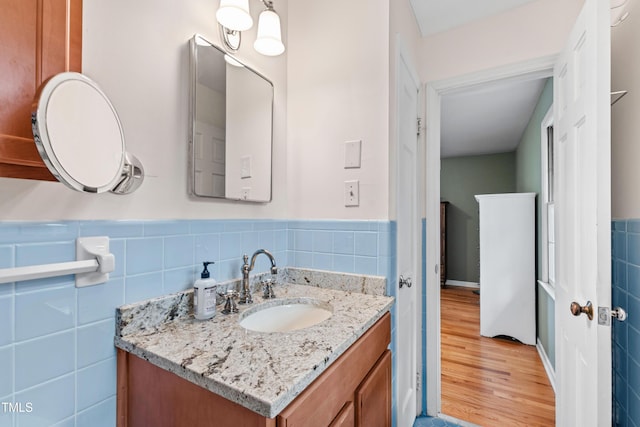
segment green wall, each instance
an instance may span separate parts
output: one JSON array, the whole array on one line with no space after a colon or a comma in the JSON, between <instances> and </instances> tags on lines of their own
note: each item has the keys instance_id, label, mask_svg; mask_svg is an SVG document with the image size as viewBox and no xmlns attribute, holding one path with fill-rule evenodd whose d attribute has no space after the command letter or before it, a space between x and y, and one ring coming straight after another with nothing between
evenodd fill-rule
<instances>
[{"instance_id":1,"label":"green wall","mask_svg":"<svg viewBox=\"0 0 640 427\"><path fill-rule=\"evenodd\" d=\"M541 186L541 124L543 119L553 102L553 82L550 77L546 83L530 120L525 130L515 153L516 169L516 192L533 192L537 194L536 201L536 242L537 254L536 258L537 272L537 278L541 277L541 221L542 207L540 202Z\"/></svg>"},{"instance_id":2,"label":"green wall","mask_svg":"<svg viewBox=\"0 0 640 427\"><path fill-rule=\"evenodd\" d=\"M537 285L537 336L541 344L544 348L551 365L555 368L555 302L541 285Z\"/></svg>"},{"instance_id":3,"label":"green wall","mask_svg":"<svg viewBox=\"0 0 640 427\"><path fill-rule=\"evenodd\" d=\"M508 193L516 191L516 185L515 152L489 155L441 159L441 200L449 202L447 217L447 279L471 282L479 282L479 239L478 204L474 197L477 194Z\"/></svg>"}]
</instances>

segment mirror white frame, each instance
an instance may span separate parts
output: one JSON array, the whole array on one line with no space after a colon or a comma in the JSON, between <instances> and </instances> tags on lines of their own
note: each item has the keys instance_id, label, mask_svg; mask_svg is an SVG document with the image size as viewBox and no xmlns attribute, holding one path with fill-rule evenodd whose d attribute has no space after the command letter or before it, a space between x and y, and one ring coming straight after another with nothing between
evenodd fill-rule
<instances>
[{"instance_id":1,"label":"mirror white frame","mask_svg":"<svg viewBox=\"0 0 640 427\"><path fill-rule=\"evenodd\" d=\"M58 180L73 190L91 193L102 193L113 189L122 182L128 166L123 130L117 113L111 102L95 82L80 73L66 72L55 75L42 86L37 96L36 110L32 112L32 129L37 149L48 169ZM126 186L132 191L140 185L142 177L139 173L135 185ZM121 191L117 194L125 194Z\"/></svg>"}]
</instances>

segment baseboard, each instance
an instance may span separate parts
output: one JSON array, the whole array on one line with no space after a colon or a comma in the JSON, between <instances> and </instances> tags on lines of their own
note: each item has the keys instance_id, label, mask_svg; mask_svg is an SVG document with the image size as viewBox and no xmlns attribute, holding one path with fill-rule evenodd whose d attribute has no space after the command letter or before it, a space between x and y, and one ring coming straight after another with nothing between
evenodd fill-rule
<instances>
[{"instance_id":1,"label":"baseboard","mask_svg":"<svg viewBox=\"0 0 640 427\"><path fill-rule=\"evenodd\" d=\"M475 282L471 282L454 280L448 280L450 279L446 280L445 285L450 286L464 287L478 289L480 288L479 283Z\"/></svg>"},{"instance_id":2,"label":"baseboard","mask_svg":"<svg viewBox=\"0 0 640 427\"><path fill-rule=\"evenodd\" d=\"M544 367L554 392L556 392L555 377L555 372L553 367L540 340L537 339L536 349L537 349Z\"/></svg>"}]
</instances>

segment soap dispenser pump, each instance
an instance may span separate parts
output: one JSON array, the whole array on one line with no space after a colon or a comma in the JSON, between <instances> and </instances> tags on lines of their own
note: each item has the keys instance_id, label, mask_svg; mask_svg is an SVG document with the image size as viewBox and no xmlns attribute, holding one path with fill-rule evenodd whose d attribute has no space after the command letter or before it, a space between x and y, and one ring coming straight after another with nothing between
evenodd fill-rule
<instances>
[{"instance_id":1,"label":"soap dispenser pump","mask_svg":"<svg viewBox=\"0 0 640 427\"><path fill-rule=\"evenodd\" d=\"M209 276L208 265L215 263L213 262L203 262L204 269L201 274L201 278L195 281L194 286L194 315L197 320L206 320L211 318L216 314L217 286L216 281Z\"/></svg>"}]
</instances>

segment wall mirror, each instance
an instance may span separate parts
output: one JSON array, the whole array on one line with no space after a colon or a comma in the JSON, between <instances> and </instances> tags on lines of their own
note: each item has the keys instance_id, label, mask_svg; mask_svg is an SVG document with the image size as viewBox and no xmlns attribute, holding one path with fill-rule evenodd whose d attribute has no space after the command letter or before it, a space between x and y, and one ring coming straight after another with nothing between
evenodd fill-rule
<instances>
[{"instance_id":1,"label":"wall mirror","mask_svg":"<svg viewBox=\"0 0 640 427\"><path fill-rule=\"evenodd\" d=\"M203 197L212 197L259 202L271 201L273 94L273 84L263 76L198 35L190 39L191 81L191 98L190 103L191 133L189 142L190 152L190 194Z\"/></svg>"},{"instance_id":2,"label":"wall mirror","mask_svg":"<svg viewBox=\"0 0 640 427\"><path fill-rule=\"evenodd\" d=\"M79 73L65 72L54 76L41 87L37 95L36 107L32 114L32 129L36 146L39 153L50 172L61 182L73 190L90 193L101 193L109 191L119 194L127 194L137 189L142 182L144 175L142 166L138 159L125 151L125 142L122 127L115 109L104 92L89 78Z\"/></svg>"}]
</instances>

